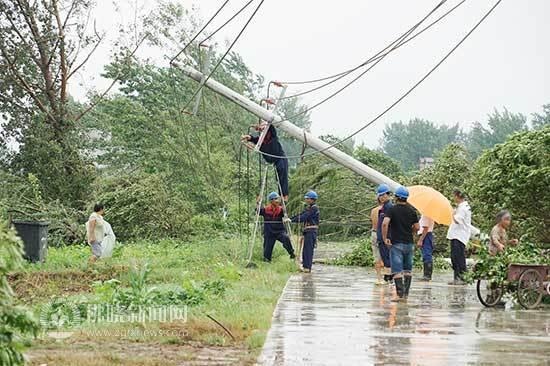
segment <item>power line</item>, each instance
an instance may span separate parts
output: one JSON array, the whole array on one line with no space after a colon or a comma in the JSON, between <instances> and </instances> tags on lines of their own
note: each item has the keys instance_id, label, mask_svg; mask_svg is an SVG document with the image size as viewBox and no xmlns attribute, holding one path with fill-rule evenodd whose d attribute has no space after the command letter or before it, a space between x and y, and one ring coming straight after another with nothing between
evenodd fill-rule
<instances>
[{"instance_id":1,"label":"power line","mask_svg":"<svg viewBox=\"0 0 550 366\"><path fill-rule=\"evenodd\" d=\"M238 34L229 47L216 64L212 70L209 74L201 83L189 100L181 110L181 112L185 111L190 104L214 73L220 65L242 35L261 7L265 0L261 0L260 2L243 27Z\"/></svg>"},{"instance_id":2,"label":"power line","mask_svg":"<svg viewBox=\"0 0 550 366\"><path fill-rule=\"evenodd\" d=\"M191 39L170 61L170 63L171 63L183 53L195 40L217 16L221 11L226 6L229 1L230 0L225 0L225 1L212 16L195 35Z\"/></svg>"},{"instance_id":3,"label":"power line","mask_svg":"<svg viewBox=\"0 0 550 366\"><path fill-rule=\"evenodd\" d=\"M276 158L284 158L291 159L318 154L328 150L345 142L352 138L370 126L386 114L410 94L445 62L471 35L488 17L497 7L503 0L498 0L456 45L433 67L418 81L395 101L370 121L350 135L339 141L326 147L325 149L313 151L307 154L292 156L281 156L270 154L255 150L254 151L265 156Z\"/></svg>"},{"instance_id":4,"label":"power line","mask_svg":"<svg viewBox=\"0 0 550 366\"><path fill-rule=\"evenodd\" d=\"M225 27L233 20L243 11L255 0L250 0L242 7L231 17L224 23L209 35L202 40L199 44L200 45L204 44L206 41L210 39L222 29Z\"/></svg>"},{"instance_id":5,"label":"power line","mask_svg":"<svg viewBox=\"0 0 550 366\"><path fill-rule=\"evenodd\" d=\"M308 84L333 79L319 86L282 98L285 99L289 99L305 95L313 92L332 84L360 68L369 64L383 57L394 50L389 51L383 54L381 53L385 51L400 39L404 37L406 33L405 33L402 35L376 54L364 62L355 67L339 73L329 76L317 79L309 80L301 82L293 81L295 82L279 82L282 84ZM467 0L462 0L456 5L418 32L395 47L397 49L413 40L445 18L465 2Z\"/></svg>"},{"instance_id":6,"label":"power line","mask_svg":"<svg viewBox=\"0 0 550 366\"><path fill-rule=\"evenodd\" d=\"M397 44L393 46L390 50L379 58L369 67L353 79L347 83L342 87L320 101L313 105L308 107L301 111L289 117L285 117L284 121L289 121L296 117L304 114L314 109L327 102L342 92L366 74L385 58L389 54L402 45L402 42L432 14L448 0L442 0L427 15L407 32L406 33Z\"/></svg>"}]
</instances>

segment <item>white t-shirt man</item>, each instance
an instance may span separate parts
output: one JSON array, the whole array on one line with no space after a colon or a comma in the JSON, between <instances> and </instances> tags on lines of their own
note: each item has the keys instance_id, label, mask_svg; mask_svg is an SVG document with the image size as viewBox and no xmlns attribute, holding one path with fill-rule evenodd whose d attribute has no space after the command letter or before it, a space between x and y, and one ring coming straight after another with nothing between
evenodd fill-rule
<instances>
[{"instance_id":1,"label":"white t-shirt man","mask_svg":"<svg viewBox=\"0 0 550 366\"><path fill-rule=\"evenodd\" d=\"M463 201L458 205L453 214L453 221L449 227L447 235L447 239L452 240L457 240L466 245L470 238L472 233L471 216L471 209L467 201Z\"/></svg>"}]
</instances>

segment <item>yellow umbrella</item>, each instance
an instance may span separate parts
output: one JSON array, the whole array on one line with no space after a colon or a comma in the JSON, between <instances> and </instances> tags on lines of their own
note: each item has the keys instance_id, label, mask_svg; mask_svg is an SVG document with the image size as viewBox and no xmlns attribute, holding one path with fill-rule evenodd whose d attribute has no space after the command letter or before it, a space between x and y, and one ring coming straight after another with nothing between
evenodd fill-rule
<instances>
[{"instance_id":1,"label":"yellow umbrella","mask_svg":"<svg viewBox=\"0 0 550 366\"><path fill-rule=\"evenodd\" d=\"M450 225L452 221L452 206L446 197L436 190L430 187L421 185L407 187L409 191L409 195L408 202L418 210L422 214L431 218L439 224Z\"/></svg>"}]
</instances>

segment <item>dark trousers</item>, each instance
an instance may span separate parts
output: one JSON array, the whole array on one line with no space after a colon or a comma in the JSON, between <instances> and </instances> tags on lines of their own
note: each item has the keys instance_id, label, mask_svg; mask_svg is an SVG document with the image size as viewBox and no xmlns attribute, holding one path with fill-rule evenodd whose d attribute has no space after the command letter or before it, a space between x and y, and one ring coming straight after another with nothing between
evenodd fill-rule
<instances>
[{"instance_id":1,"label":"dark trousers","mask_svg":"<svg viewBox=\"0 0 550 366\"><path fill-rule=\"evenodd\" d=\"M456 239L451 239L451 260L455 279L462 279L462 275L467 269L466 265L465 244L460 241Z\"/></svg>"},{"instance_id":2,"label":"dark trousers","mask_svg":"<svg viewBox=\"0 0 550 366\"><path fill-rule=\"evenodd\" d=\"M385 268L390 268L391 266L390 251L390 247L385 244L386 243L380 242L379 243L379 252Z\"/></svg>"},{"instance_id":3,"label":"dark trousers","mask_svg":"<svg viewBox=\"0 0 550 366\"><path fill-rule=\"evenodd\" d=\"M294 254L294 250L292 246L291 241L288 235L284 232L278 233L269 233L264 235L264 259L271 262L274 246L276 241L281 242L284 248L290 256Z\"/></svg>"},{"instance_id":4,"label":"dark trousers","mask_svg":"<svg viewBox=\"0 0 550 366\"><path fill-rule=\"evenodd\" d=\"M423 241L422 250L423 263L433 263L433 234L432 232L428 232Z\"/></svg>"},{"instance_id":5,"label":"dark trousers","mask_svg":"<svg viewBox=\"0 0 550 366\"><path fill-rule=\"evenodd\" d=\"M304 231L304 240L302 260L303 268L306 269L311 269L313 260L314 250L316 244L317 238L317 231Z\"/></svg>"},{"instance_id":6,"label":"dark trousers","mask_svg":"<svg viewBox=\"0 0 550 366\"><path fill-rule=\"evenodd\" d=\"M288 169L288 161L285 157L285 159L277 159L274 163L274 165L276 169L279 180L279 181L281 188L281 195L286 196L289 194L289 190Z\"/></svg>"}]
</instances>

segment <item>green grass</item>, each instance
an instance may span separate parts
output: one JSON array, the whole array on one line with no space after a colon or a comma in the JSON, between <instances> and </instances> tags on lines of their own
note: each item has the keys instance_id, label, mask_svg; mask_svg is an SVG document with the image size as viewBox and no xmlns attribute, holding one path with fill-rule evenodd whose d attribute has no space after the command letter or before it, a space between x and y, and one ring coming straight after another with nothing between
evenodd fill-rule
<instances>
[{"instance_id":1,"label":"green grass","mask_svg":"<svg viewBox=\"0 0 550 366\"><path fill-rule=\"evenodd\" d=\"M95 281L103 281L113 278L119 279L121 286L129 287L129 269L136 265L148 264L150 271L148 286L164 289L181 288L190 283L219 280L223 281L226 291L221 295L208 295L202 303L188 308L188 322L160 323L145 324L147 329L175 329L186 332L184 337L167 336L132 339L128 337L117 338L117 342L124 344L135 342L152 343L164 347L171 347L178 344L198 344L206 347L219 346L248 349L245 364L258 354L270 325L274 307L289 276L298 269L281 248L277 247L271 265L260 261L259 244L254 258L257 268L251 269L245 268L244 254L246 249L237 239L219 239L185 242L172 240L148 241L124 244L115 249L113 258L101 260L93 266L87 263L90 252L87 246L73 246L50 249L45 264L27 264L23 273L16 274L13 280L19 300L30 305L38 313L44 303L55 297L61 297L66 300L93 301L98 299L99 295L92 285ZM79 362L70 356L63 346L44 340L36 341L29 354L35 353L40 361L49 360L41 353L45 348L57 350L56 364L65 364L62 357L67 357L67 362ZM91 326L86 325L79 334L72 337L70 342L82 343L93 348L110 347L106 340L91 338L85 335ZM114 325L102 324L93 328L116 329L129 329L144 325L127 323ZM235 340L207 316L211 316L228 328Z\"/></svg>"}]
</instances>

